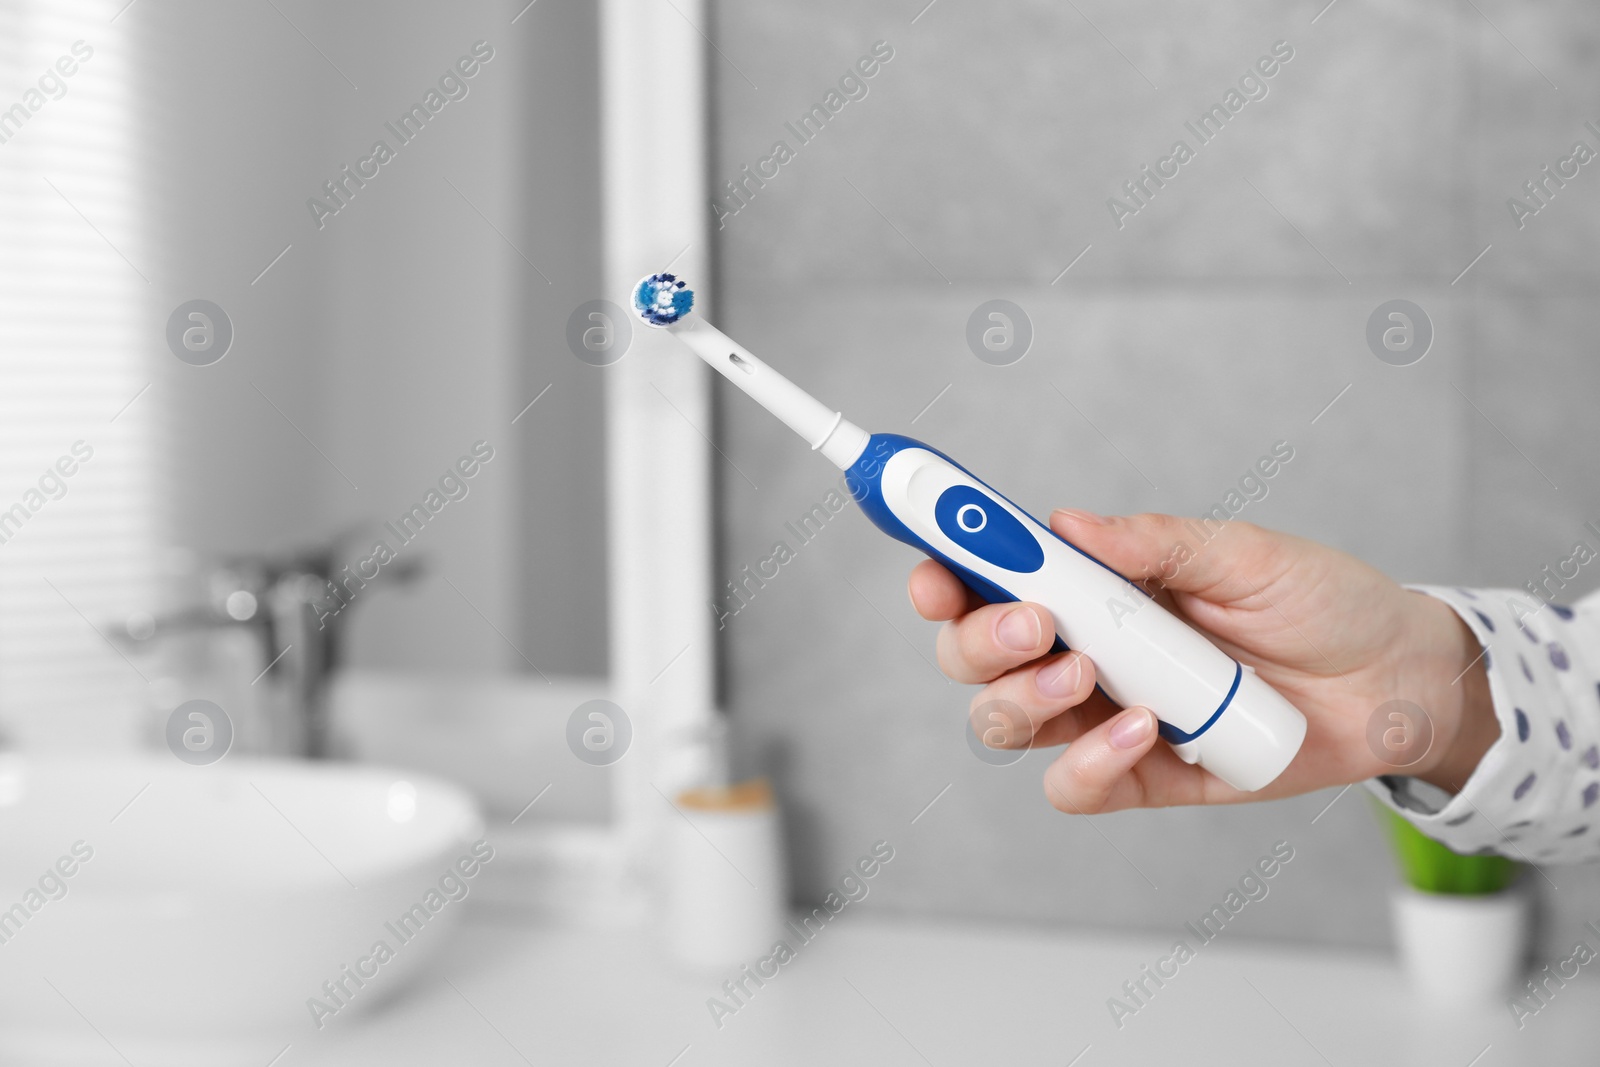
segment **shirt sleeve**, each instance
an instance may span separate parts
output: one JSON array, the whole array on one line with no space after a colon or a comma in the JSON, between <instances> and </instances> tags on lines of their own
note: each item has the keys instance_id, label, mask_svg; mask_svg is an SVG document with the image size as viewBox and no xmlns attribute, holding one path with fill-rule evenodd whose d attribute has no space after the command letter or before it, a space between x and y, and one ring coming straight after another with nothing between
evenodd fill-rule
<instances>
[{"instance_id":1,"label":"shirt sleeve","mask_svg":"<svg viewBox=\"0 0 1600 1067\"><path fill-rule=\"evenodd\" d=\"M1533 601L1522 590L1409 587L1444 601L1464 620L1481 645L1493 707L1502 732L1458 794L1450 796L1418 780L1401 776L1383 776L1365 783L1380 800L1424 833L1459 853L1494 853L1525 862L1574 863L1600 859L1600 696L1600 594L1591 595L1570 608Z\"/></svg>"}]
</instances>

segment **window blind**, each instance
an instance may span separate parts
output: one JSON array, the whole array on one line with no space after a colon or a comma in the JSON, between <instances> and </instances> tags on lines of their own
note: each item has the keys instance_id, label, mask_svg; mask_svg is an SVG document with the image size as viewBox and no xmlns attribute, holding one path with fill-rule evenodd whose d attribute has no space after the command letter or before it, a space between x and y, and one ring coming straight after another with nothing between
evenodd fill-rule
<instances>
[{"instance_id":1,"label":"window blind","mask_svg":"<svg viewBox=\"0 0 1600 1067\"><path fill-rule=\"evenodd\" d=\"M105 745L128 739L138 727L148 688L139 671L108 640L114 622L152 602L157 516L153 440L159 388L151 389L149 321L154 292L140 221L133 69L117 19L126 0L9 0L0 6L0 735L0 740L32 745Z\"/></svg>"}]
</instances>

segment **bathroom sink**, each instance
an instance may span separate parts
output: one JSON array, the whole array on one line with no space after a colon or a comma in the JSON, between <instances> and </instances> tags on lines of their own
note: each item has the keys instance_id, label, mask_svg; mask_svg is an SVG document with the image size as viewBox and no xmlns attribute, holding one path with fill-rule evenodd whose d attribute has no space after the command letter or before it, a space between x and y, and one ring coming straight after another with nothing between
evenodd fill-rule
<instances>
[{"instance_id":1,"label":"bathroom sink","mask_svg":"<svg viewBox=\"0 0 1600 1067\"><path fill-rule=\"evenodd\" d=\"M10 1063L90 1047L128 1059L224 1061L241 1055L263 1064L291 1043L348 1025L350 1018L393 996L447 939L491 853L475 803L461 789L425 777L367 766L236 759L200 767L159 756L40 756L0 755L0 1058Z\"/></svg>"}]
</instances>

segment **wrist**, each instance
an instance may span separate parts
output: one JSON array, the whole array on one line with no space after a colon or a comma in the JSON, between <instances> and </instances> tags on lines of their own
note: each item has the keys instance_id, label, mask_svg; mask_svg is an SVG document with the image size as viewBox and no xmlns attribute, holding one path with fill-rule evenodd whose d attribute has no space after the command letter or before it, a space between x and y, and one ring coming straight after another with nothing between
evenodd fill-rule
<instances>
[{"instance_id":1,"label":"wrist","mask_svg":"<svg viewBox=\"0 0 1600 1067\"><path fill-rule=\"evenodd\" d=\"M1426 680L1423 691L1434 731L1434 745L1411 775L1453 794L1459 792L1500 734L1488 683L1485 651L1470 628L1445 601L1422 593L1414 593L1416 653L1423 665Z\"/></svg>"}]
</instances>

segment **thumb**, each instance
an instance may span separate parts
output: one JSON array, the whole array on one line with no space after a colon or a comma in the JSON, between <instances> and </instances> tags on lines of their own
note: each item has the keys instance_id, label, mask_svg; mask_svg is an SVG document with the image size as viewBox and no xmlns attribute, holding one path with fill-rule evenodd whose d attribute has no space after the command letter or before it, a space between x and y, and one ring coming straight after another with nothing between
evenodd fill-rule
<instances>
[{"instance_id":1,"label":"thumb","mask_svg":"<svg viewBox=\"0 0 1600 1067\"><path fill-rule=\"evenodd\" d=\"M1105 517L1074 509L1058 509L1050 515L1050 527L1056 534L1152 593L1158 586L1225 604L1253 596L1270 585L1288 565L1293 539L1247 523L1203 518L1190 519L1151 513L1119 517Z\"/></svg>"}]
</instances>

